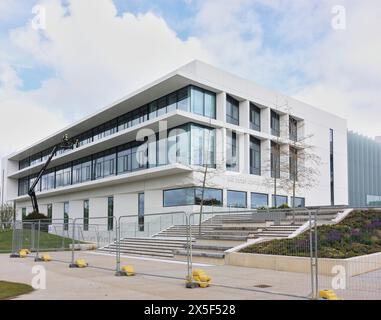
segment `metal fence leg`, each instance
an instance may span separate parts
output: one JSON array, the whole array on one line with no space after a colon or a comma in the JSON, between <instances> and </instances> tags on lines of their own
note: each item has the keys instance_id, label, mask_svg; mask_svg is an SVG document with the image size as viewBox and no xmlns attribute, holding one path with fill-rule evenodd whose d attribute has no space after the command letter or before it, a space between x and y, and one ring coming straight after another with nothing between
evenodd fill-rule
<instances>
[{"instance_id":1,"label":"metal fence leg","mask_svg":"<svg viewBox=\"0 0 381 320\"><path fill-rule=\"evenodd\" d=\"M121 261L120 257L121 253L121 243L120 239L121 235L120 227L120 223L121 222L117 223L117 230L116 234L117 234L116 242L117 246L116 251L116 270L115 274L116 276L120 276L124 275L121 273L120 267Z\"/></svg>"},{"instance_id":2,"label":"metal fence leg","mask_svg":"<svg viewBox=\"0 0 381 320\"><path fill-rule=\"evenodd\" d=\"M72 251L71 258L71 262L69 266L71 268L76 267L75 262L74 264L75 256L74 250L75 248L75 219L72 224L72 229L73 227L72 234L72 248L71 253Z\"/></svg>"},{"instance_id":3,"label":"metal fence leg","mask_svg":"<svg viewBox=\"0 0 381 320\"><path fill-rule=\"evenodd\" d=\"M35 222L31 223L31 243L30 247L31 251L35 251L35 223L33 223Z\"/></svg>"},{"instance_id":4,"label":"metal fence leg","mask_svg":"<svg viewBox=\"0 0 381 320\"><path fill-rule=\"evenodd\" d=\"M312 218L311 213L312 212L308 211L309 217L309 240L310 260L310 271L311 291L311 298L314 299L315 292L314 283L314 265L313 246L313 242L312 244L313 239Z\"/></svg>"},{"instance_id":5,"label":"metal fence leg","mask_svg":"<svg viewBox=\"0 0 381 320\"><path fill-rule=\"evenodd\" d=\"M315 234L315 291L316 289L315 296L317 300L319 295L319 290L318 269L318 223L317 219L318 215L317 216L318 209L314 211L314 218L315 226L314 230Z\"/></svg>"},{"instance_id":6,"label":"metal fence leg","mask_svg":"<svg viewBox=\"0 0 381 320\"><path fill-rule=\"evenodd\" d=\"M17 233L18 235L17 228L17 221L15 221L13 222L12 235L12 251L10 257L11 258L18 258L19 256L19 254L17 248L18 240Z\"/></svg>"},{"instance_id":7,"label":"metal fence leg","mask_svg":"<svg viewBox=\"0 0 381 320\"><path fill-rule=\"evenodd\" d=\"M39 220L38 223L38 228L37 239L37 243L36 252L35 261L41 261L41 259L39 257L40 238L41 224L41 220Z\"/></svg>"}]
</instances>

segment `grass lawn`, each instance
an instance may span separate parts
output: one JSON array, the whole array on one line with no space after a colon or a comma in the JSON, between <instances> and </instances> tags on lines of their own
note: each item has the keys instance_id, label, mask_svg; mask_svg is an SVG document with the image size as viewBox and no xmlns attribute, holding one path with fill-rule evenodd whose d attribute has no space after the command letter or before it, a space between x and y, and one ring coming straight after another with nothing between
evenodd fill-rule
<instances>
[{"instance_id":1,"label":"grass lawn","mask_svg":"<svg viewBox=\"0 0 381 320\"><path fill-rule=\"evenodd\" d=\"M40 234L40 250L45 250L52 249L50 250L59 249L63 249L61 248L69 249L70 244L73 243L71 239L51 234L41 231ZM4 231L0 231L0 253L10 253L12 249L12 230L6 230ZM24 229L22 235L23 243L23 247L30 248L32 240L32 235L30 230ZM37 239L37 230L35 233L35 239Z\"/></svg>"},{"instance_id":2,"label":"grass lawn","mask_svg":"<svg viewBox=\"0 0 381 320\"><path fill-rule=\"evenodd\" d=\"M20 295L29 293L33 291L33 288L29 285L20 283L16 283L4 281L0 281L0 300L3 300L12 298L16 297Z\"/></svg>"},{"instance_id":3,"label":"grass lawn","mask_svg":"<svg viewBox=\"0 0 381 320\"><path fill-rule=\"evenodd\" d=\"M357 211L353 212L341 222L336 225L325 225L318 227L318 256L321 258L332 258L341 259L381 252L381 211L371 210L369 211ZM240 252L251 253L296 256L301 256L308 257L310 253L309 248L309 231L307 231L296 237L291 239L273 240L244 248Z\"/></svg>"}]
</instances>

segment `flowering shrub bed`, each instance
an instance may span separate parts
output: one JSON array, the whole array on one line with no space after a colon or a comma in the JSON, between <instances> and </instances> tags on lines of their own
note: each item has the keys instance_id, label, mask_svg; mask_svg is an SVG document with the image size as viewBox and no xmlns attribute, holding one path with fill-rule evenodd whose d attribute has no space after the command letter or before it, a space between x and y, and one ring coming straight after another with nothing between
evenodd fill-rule
<instances>
[{"instance_id":1,"label":"flowering shrub bed","mask_svg":"<svg viewBox=\"0 0 381 320\"><path fill-rule=\"evenodd\" d=\"M318 227L318 257L323 258L332 258L341 259L381 252L381 211L370 210L368 211L357 211L353 212L341 222L336 225L325 225ZM252 253L297 256L309 257L310 253L310 247L309 230L294 238L290 239L274 240L263 243L250 246L241 250L243 253Z\"/></svg>"}]
</instances>

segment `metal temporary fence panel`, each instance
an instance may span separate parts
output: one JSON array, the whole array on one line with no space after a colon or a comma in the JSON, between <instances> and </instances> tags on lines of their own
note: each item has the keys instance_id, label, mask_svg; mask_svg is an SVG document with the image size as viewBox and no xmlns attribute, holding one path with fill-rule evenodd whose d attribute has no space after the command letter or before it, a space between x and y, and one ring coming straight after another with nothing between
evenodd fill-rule
<instances>
[{"instance_id":1,"label":"metal temporary fence panel","mask_svg":"<svg viewBox=\"0 0 381 320\"><path fill-rule=\"evenodd\" d=\"M202 248L211 242L233 247L243 243L248 239L267 238L271 237L271 232L278 232L278 239L256 244L242 251L257 254L260 261L261 254L268 261L275 258L279 259L277 263L267 262L267 269L271 263L275 264L273 270L264 270L265 266L258 264L258 275L248 278L246 273L252 273L254 269L242 268L242 273L237 277L237 267L224 265L224 269L231 268L232 272L226 271L220 274L216 268L217 275L212 279L212 285L234 290L239 290L268 293L279 296L305 299L316 297L316 280L314 274L316 263L313 244L314 234L314 218L310 211L304 209L294 210L234 210L209 213L190 213L188 224L188 255L187 275L192 276L194 269L193 264L204 260L205 254L193 248ZM286 256L290 256L289 261L303 259L302 269L297 272L287 272L282 267L282 260ZM293 230L303 226L306 227L307 232L301 237L289 237ZM292 230L285 238L282 228Z\"/></svg>"},{"instance_id":2,"label":"metal temporary fence panel","mask_svg":"<svg viewBox=\"0 0 381 320\"><path fill-rule=\"evenodd\" d=\"M11 253L12 251L12 243L13 227L14 223L12 222L0 222L0 253Z\"/></svg>"}]
</instances>

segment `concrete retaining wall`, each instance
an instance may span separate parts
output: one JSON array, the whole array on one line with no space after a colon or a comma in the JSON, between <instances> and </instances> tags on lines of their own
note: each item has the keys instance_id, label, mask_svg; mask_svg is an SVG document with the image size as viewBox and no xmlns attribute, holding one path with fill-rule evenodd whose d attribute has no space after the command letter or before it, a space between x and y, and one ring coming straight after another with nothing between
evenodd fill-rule
<instances>
[{"instance_id":1,"label":"concrete retaining wall","mask_svg":"<svg viewBox=\"0 0 381 320\"><path fill-rule=\"evenodd\" d=\"M256 254L231 252L225 255L225 264L232 265L280 271L306 273L310 273L310 258L304 257ZM377 253L368 255L345 259L337 259L319 258L318 267L318 274L334 276L338 271L332 272L334 266L344 266L347 276L353 276L365 273L379 269L381 269L381 253Z\"/></svg>"}]
</instances>

